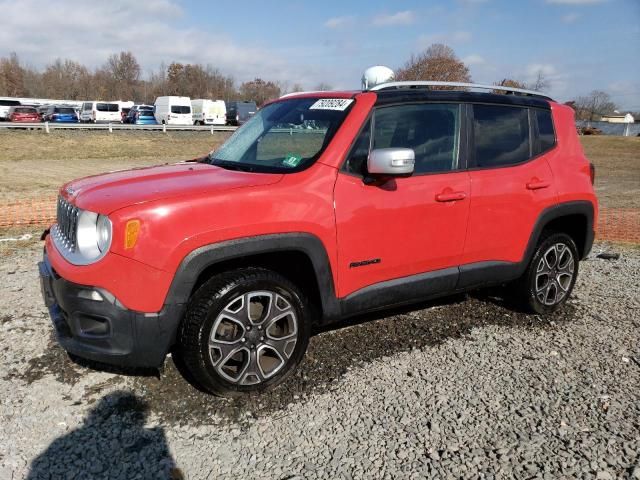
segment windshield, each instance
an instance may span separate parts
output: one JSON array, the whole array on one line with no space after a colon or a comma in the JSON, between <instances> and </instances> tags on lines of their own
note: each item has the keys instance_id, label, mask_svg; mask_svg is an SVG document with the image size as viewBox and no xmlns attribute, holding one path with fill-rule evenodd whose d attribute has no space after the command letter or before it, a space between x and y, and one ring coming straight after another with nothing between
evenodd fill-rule
<instances>
[{"instance_id":1,"label":"windshield","mask_svg":"<svg viewBox=\"0 0 640 480\"><path fill-rule=\"evenodd\" d=\"M117 112L120 110L118 104L110 103L97 103L96 108L98 111L105 112Z\"/></svg>"},{"instance_id":2,"label":"windshield","mask_svg":"<svg viewBox=\"0 0 640 480\"><path fill-rule=\"evenodd\" d=\"M284 173L301 170L312 164L329 142L341 124L353 100L349 99L328 99L306 98L286 100L271 104L258 111L253 117L233 134L218 150L211 153L208 157L209 162L224 168L260 172Z\"/></svg>"},{"instance_id":3,"label":"windshield","mask_svg":"<svg viewBox=\"0 0 640 480\"><path fill-rule=\"evenodd\" d=\"M191 113L191 107L189 106L172 105L171 108L171 113L178 114L187 114Z\"/></svg>"}]
</instances>

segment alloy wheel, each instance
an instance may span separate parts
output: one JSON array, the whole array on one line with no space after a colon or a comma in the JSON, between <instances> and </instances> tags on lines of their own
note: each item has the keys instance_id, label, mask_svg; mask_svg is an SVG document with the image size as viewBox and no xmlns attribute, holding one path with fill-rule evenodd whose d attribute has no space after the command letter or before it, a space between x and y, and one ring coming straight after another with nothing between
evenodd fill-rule
<instances>
[{"instance_id":1,"label":"alloy wheel","mask_svg":"<svg viewBox=\"0 0 640 480\"><path fill-rule=\"evenodd\" d=\"M281 295L273 291L262 290L248 292L230 301L214 320L208 343L210 360L216 372L226 380L237 385L256 385L269 379L284 367L294 351L298 335L298 319L295 311L290 302Z\"/></svg>"},{"instance_id":2,"label":"alloy wheel","mask_svg":"<svg viewBox=\"0 0 640 480\"><path fill-rule=\"evenodd\" d=\"M561 302L565 297L571 287L574 275L574 259L570 248L563 243L555 243L547 249L540 259L537 266L535 278L535 293L539 301L543 304L549 306L555 305Z\"/></svg>"}]
</instances>

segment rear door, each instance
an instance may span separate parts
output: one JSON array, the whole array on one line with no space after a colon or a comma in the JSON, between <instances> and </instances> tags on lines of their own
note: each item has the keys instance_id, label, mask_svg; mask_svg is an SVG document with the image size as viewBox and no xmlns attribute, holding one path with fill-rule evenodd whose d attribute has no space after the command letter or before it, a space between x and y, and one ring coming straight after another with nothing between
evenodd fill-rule
<instances>
[{"instance_id":1,"label":"rear door","mask_svg":"<svg viewBox=\"0 0 640 480\"><path fill-rule=\"evenodd\" d=\"M463 264L482 262L521 262L536 220L543 210L557 201L552 173L544 155L536 155L534 128L534 109L518 106L473 104L471 163L470 167L471 193L468 232L462 259Z\"/></svg>"},{"instance_id":2,"label":"rear door","mask_svg":"<svg viewBox=\"0 0 640 480\"><path fill-rule=\"evenodd\" d=\"M469 178L465 168L464 142L460 141L465 107L455 103L405 104L378 108L359 136L338 176L335 188L335 203L339 266L339 296L343 297L366 286L381 282L454 267L446 279L447 284L457 280L457 269L463 249L469 204ZM368 185L362 180L366 173L366 163L371 148L413 148L416 158L415 174L408 178L394 178L380 185Z\"/></svg>"}]
</instances>

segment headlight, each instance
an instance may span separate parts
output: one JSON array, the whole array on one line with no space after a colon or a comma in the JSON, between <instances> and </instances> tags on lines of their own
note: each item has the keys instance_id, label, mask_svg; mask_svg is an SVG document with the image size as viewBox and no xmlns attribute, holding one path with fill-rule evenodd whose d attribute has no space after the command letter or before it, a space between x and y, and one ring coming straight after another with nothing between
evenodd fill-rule
<instances>
[{"instance_id":1,"label":"headlight","mask_svg":"<svg viewBox=\"0 0 640 480\"><path fill-rule=\"evenodd\" d=\"M77 226L77 249L85 262L90 263L99 259L107 252L111 244L112 230L111 223L107 216L88 211L82 211L79 215Z\"/></svg>"},{"instance_id":2,"label":"headlight","mask_svg":"<svg viewBox=\"0 0 640 480\"><path fill-rule=\"evenodd\" d=\"M101 253L108 251L111 243L112 228L111 223L108 217L104 215L98 215L97 223L96 227L97 237L97 246Z\"/></svg>"}]
</instances>

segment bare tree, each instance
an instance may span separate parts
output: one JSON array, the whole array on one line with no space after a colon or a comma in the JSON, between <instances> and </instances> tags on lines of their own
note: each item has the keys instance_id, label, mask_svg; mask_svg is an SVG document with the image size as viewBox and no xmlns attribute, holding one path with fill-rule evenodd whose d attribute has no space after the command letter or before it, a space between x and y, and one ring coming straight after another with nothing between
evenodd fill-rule
<instances>
[{"instance_id":1,"label":"bare tree","mask_svg":"<svg viewBox=\"0 0 640 480\"><path fill-rule=\"evenodd\" d=\"M9 57L0 59L0 95L7 96L22 96L26 94L24 83L25 70L20 63L17 55L14 51Z\"/></svg>"},{"instance_id":2,"label":"bare tree","mask_svg":"<svg viewBox=\"0 0 640 480\"><path fill-rule=\"evenodd\" d=\"M539 69L536 74L536 77L534 81L526 85L528 89L540 92L547 91L550 86L550 81L541 69Z\"/></svg>"},{"instance_id":3,"label":"bare tree","mask_svg":"<svg viewBox=\"0 0 640 480\"><path fill-rule=\"evenodd\" d=\"M49 98L80 99L87 98L91 95L93 89L91 76L86 68L82 65L71 60L65 60L57 59L51 64L47 66L40 80L43 88Z\"/></svg>"},{"instance_id":4,"label":"bare tree","mask_svg":"<svg viewBox=\"0 0 640 480\"><path fill-rule=\"evenodd\" d=\"M611 113L616 109L616 105L611 99L610 95L604 91L594 90L589 95L578 97L575 101L575 105L576 115L578 119L583 120L592 121L596 120L603 115Z\"/></svg>"},{"instance_id":5,"label":"bare tree","mask_svg":"<svg viewBox=\"0 0 640 480\"><path fill-rule=\"evenodd\" d=\"M245 82L240 86L240 97L244 100L254 100L258 106L263 104L268 100L278 98L281 94L281 90L278 85L271 81L266 81L259 78L257 78L251 81Z\"/></svg>"},{"instance_id":6,"label":"bare tree","mask_svg":"<svg viewBox=\"0 0 640 480\"><path fill-rule=\"evenodd\" d=\"M470 82L471 80L468 67L457 57L453 49L443 44L431 44L424 52L417 55L412 55L408 62L396 72L396 80L425 80L440 81L463 82Z\"/></svg>"},{"instance_id":7,"label":"bare tree","mask_svg":"<svg viewBox=\"0 0 640 480\"><path fill-rule=\"evenodd\" d=\"M320 82L319 84L315 86L314 90L319 91L328 91L333 90L333 87L329 84L325 82Z\"/></svg>"},{"instance_id":8,"label":"bare tree","mask_svg":"<svg viewBox=\"0 0 640 480\"><path fill-rule=\"evenodd\" d=\"M133 98L135 93L140 76L141 68L134 55L130 52L119 52L121 53L111 55L102 69L108 78L107 91L108 95L112 98Z\"/></svg>"}]
</instances>

